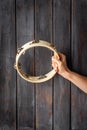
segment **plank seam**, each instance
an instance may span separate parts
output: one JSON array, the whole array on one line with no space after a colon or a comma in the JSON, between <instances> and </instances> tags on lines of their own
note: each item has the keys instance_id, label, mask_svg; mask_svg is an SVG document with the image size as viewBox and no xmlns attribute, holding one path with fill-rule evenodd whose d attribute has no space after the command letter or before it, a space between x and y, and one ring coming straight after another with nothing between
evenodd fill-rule
<instances>
[{"instance_id":1,"label":"plank seam","mask_svg":"<svg viewBox=\"0 0 87 130\"><path fill-rule=\"evenodd\" d=\"M34 84L34 130L36 130L36 84ZM36 37L36 32L35 34L36 30L36 13L35 15L36 7L36 0L34 0L34 40ZM34 76L36 72L35 71L35 47L34 50Z\"/></svg>"},{"instance_id":2,"label":"plank seam","mask_svg":"<svg viewBox=\"0 0 87 130\"><path fill-rule=\"evenodd\" d=\"M52 130L54 130L54 77L52 80ZM53 15L54 17L53 13L54 15L53 7L54 3L53 5L53 0L51 1L52 3L52 11L51 9L52 13L52 43L54 43L54 31L53 33L54 25L54 19Z\"/></svg>"},{"instance_id":3,"label":"plank seam","mask_svg":"<svg viewBox=\"0 0 87 130\"><path fill-rule=\"evenodd\" d=\"M70 0L70 66L72 70L72 0ZM71 117L72 119L71 114L72 110L71 105L71 92L72 94L71 89L71 81L70 84L70 130L71 130L72 125L71 127L72 123L72 120Z\"/></svg>"},{"instance_id":4,"label":"plank seam","mask_svg":"<svg viewBox=\"0 0 87 130\"><path fill-rule=\"evenodd\" d=\"M87 128L85 129L81 128L83 129L70 129L73 130L87 130Z\"/></svg>"},{"instance_id":5,"label":"plank seam","mask_svg":"<svg viewBox=\"0 0 87 130\"><path fill-rule=\"evenodd\" d=\"M17 91L17 71L16 73L16 130L18 130L18 103L17 98L18 100L17 96L18 92ZM15 53L16 55L17 47L17 22L16 17L17 19L16 15L17 11L16 10L16 0L15 1Z\"/></svg>"}]
</instances>

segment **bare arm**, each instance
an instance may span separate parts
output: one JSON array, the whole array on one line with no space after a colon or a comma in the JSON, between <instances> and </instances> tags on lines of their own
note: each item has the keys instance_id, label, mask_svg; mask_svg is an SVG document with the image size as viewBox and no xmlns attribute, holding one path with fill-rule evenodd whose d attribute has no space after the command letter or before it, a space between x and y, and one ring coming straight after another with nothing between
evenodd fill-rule
<instances>
[{"instance_id":1,"label":"bare arm","mask_svg":"<svg viewBox=\"0 0 87 130\"><path fill-rule=\"evenodd\" d=\"M59 60L55 54L52 58L52 65L55 70L56 72L57 70L57 73L61 75L63 77L70 81L83 91L86 93L87 93L87 77L81 75L69 70L69 68L68 68L66 63L66 59L65 55L64 55L60 53L59 54L60 58Z\"/></svg>"},{"instance_id":2,"label":"bare arm","mask_svg":"<svg viewBox=\"0 0 87 130\"><path fill-rule=\"evenodd\" d=\"M83 76L71 71L67 72L65 72L67 73L63 76L70 81L83 91L86 93L87 93L87 77Z\"/></svg>"}]
</instances>

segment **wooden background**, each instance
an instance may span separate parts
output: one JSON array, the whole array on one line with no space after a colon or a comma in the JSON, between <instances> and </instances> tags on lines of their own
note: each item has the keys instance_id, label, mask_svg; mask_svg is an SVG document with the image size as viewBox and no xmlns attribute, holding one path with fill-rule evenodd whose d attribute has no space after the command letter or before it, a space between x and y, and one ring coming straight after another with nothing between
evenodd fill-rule
<instances>
[{"instance_id":1,"label":"wooden background","mask_svg":"<svg viewBox=\"0 0 87 130\"><path fill-rule=\"evenodd\" d=\"M67 56L67 60L69 68L79 73L87 76L87 0L0 0L0 130L87 130L87 94L86 94L77 88L71 83L65 79L57 75L52 79L46 82L39 84L35 84L29 83L23 80L16 72L13 67L15 61L15 57L16 53L18 47L20 47L27 42L36 39L41 39L53 43L57 49L59 51L63 53ZM31 50L22 57L23 69L28 72L32 73L34 75L42 74L51 70L51 59L52 53L46 49L42 48L37 48Z\"/></svg>"}]
</instances>

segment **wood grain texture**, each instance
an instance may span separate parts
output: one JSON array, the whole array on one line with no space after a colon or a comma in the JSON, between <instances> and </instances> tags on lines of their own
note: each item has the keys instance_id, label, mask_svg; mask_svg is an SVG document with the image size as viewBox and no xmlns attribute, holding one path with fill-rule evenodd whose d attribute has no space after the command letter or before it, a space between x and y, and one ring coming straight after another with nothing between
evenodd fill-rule
<instances>
[{"instance_id":1,"label":"wood grain texture","mask_svg":"<svg viewBox=\"0 0 87 130\"><path fill-rule=\"evenodd\" d=\"M68 0L55 0L53 3L53 40L58 51L65 54L69 65L70 55L70 1ZM54 79L54 130L70 130L70 85L69 81L65 80L65 79L58 75L56 75Z\"/></svg>"},{"instance_id":2,"label":"wood grain texture","mask_svg":"<svg viewBox=\"0 0 87 130\"><path fill-rule=\"evenodd\" d=\"M4 56L0 56L0 130L16 130L16 84L15 80L16 82L16 76L14 68L13 70L14 59L12 58L8 58Z\"/></svg>"},{"instance_id":3,"label":"wood grain texture","mask_svg":"<svg viewBox=\"0 0 87 130\"><path fill-rule=\"evenodd\" d=\"M48 81L40 84L36 84L36 129L39 130L51 130L52 128L52 80L50 80ZM35 5L35 38L37 39L41 39L46 41L51 42L52 36L52 1L50 0L46 0L42 1L40 0L36 0ZM35 69L36 75L39 75L44 74L50 70L51 70L51 51L47 50L49 49L40 48L36 48L35 51Z\"/></svg>"},{"instance_id":4,"label":"wood grain texture","mask_svg":"<svg viewBox=\"0 0 87 130\"><path fill-rule=\"evenodd\" d=\"M86 70L87 66L87 1L85 0L76 0L78 1L72 0L72 12L73 10L72 15L72 69L77 72L86 76L87 76L87 68ZM86 94L77 88L76 87L76 86L72 84L72 96L71 100L72 108L72 118L71 116L72 129L83 129L81 130L87 129L87 94Z\"/></svg>"},{"instance_id":5,"label":"wood grain texture","mask_svg":"<svg viewBox=\"0 0 87 130\"><path fill-rule=\"evenodd\" d=\"M13 67L15 61L16 49L16 45L18 49L25 43L34 39L39 39L54 43L57 50L65 54L70 68L72 65L72 70L81 74L87 76L87 31L87 0L0 0L0 130L87 130L87 94L86 94L80 90L74 85L65 79L58 75L57 75L52 79L46 82L38 84L33 84L25 81L18 75L16 75L16 72ZM39 47L33 48L26 52L20 59L22 65L22 69L27 73L33 75L39 75L44 74L48 72L52 69L51 62L51 58L52 52L46 48Z\"/></svg>"},{"instance_id":6,"label":"wood grain texture","mask_svg":"<svg viewBox=\"0 0 87 130\"><path fill-rule=\"evenodd\" d=\"M2 1L0 0L0 130L16 130L16 75L15 71L13 67L15 58L14 59L15 55L15 1L13 0L8 0Z\"/></svg>"},{"instance_id":7,"label":"wood grain texture","mask_svg":"<svg viewBox=\"0 0 87 130\"><path fill-rule=\"evenodd\" d=\"M34 130L34 84L29 83L24 80L23 80L18 74L17 79L17 110L18 108L17 113L18 130ZM27 1L25 0L17 0L16 3L16 11L17 31L17 47L20 47L27 42L33 40L34 38L34 1L32 0ZM34 72L34 52L32 48L30 51L25 53L25 54L20 60L22 67L24 71L30 74L33 74Z\"/></svg>"},{"instance_id":8,"label":"wood grain texture","mask_svg":"<svg viewBox=\"0 0 87 130\"><path fill-rule=\"evenodd\" d=\"M0 0L0 54L2 54L9 57L13 57L14 59L15 51L15 0L9 1L11 0L4 0L2 1Z\"/></svg>"}]
</instances>

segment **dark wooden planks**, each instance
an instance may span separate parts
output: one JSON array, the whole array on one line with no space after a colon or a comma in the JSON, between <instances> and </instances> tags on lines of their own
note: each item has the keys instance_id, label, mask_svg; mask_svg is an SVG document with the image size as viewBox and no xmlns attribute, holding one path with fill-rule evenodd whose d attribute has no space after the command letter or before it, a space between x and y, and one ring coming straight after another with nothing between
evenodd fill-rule
<instances>
[{"instance_id":1,"label":"dark wooden planks","mask_svg":"<svg viewBox=\"0 0 87 130\"><path fill-rule=\"evenodd\" d=\"M4 56L0 56L0 130L4 129L7 130L16 130L16 84L15 80L16 82L15 70L13 69L14 59L12 58L8 58Z\"/></svg>"},{"instance_id":2,"label":"dark wooden planks","mask_svg":"<svg viewBox=\"0 0 87 130\"><path fill-rule=\"evenodd\" d=\"M68 0L54 0L53 3L53 40L58 51L59 51L65 54L67 58L68 63L69 65L70 55L70 1ZM69 81L68 81L60 76L58 75L56 75L54 79L54 130L69 130L70 128L70 122L71 124L70 119L70 85Z\"/></svg>"},{"instance_id":3,"label":"dark wooden planks","mask_svg":"<svg viewBox=\"0 0 87 130\"><path fill-rule=\"evenodd\" d=\"M40 84L36 84L36 129L39 130L51 130L52 128L52 80L50 80L48 81ZM52 36L52 1L50 0L36 0L35 5L35 38L37 39L41 39L46 41L51 42ZM51 70L51 51L48 50L43 48L36 48L35 51L35 69L36 75L39 75L44 74L50 70Z\"/></svg>"},{"instance_id":4,"label":"dark wooden planks","mask_svg":"<svg viewBox=\"0 0 87 130\"><path fill-rule=\"evenodd\" d=\"M72 69L77 72L79 73L87 76L87 0L78 0L76 1L72 0ZM87 129L87 94L86 94L77 88L76 87L76 86L72 84L72 101L71 99L72 107L72 115L71 119L72 127L73 130L76 129L76 130L83 129L81 130Z\"/></svg>"},{"instance_id":5,"label":"dark wooden planks","mask_svg":"<svg viewBox=\"0 0 87 130\"><path fill-rule=\"evenodd\" d=\"M15 0L9 1L11 0L7 0L3 1L5 0L2 1L0 0L0 54L2 54L9 57L13 57L14 59L15 51Z\"/></svg>"},{"instance_id":6,"label":"dark wooden planks","mask_svg":"<svg viewBox=\"0 0 87 130\"><path fill-rule=\"evenodd\" d=\"M4 0L2 1L0 0L0 130L16 130L16 74L14 68L13 69L15 58L14 58L15 56L15 0Z\"/></svg>"},{"instance_id":7,"label":"dark wooden planks","mask_svg":"<svg viewBox=\"0 0 87 130\"><path fill-rule=\"evenodd\" d=\"M17 107L18 111L17 112L18 126L18 130L33 130L34 128L34 84L32 84L23 80L21 77L17 76L17 88L18 86L17 93ZM16 10L17 32L17 47L20 47L27 42L34 39L34 1L32 0L27 1L25 0L16 0ZM25 53L25 54L21 60L23 68L27 73L31 72L33 75L34 69L34 55L33 50L30 50L29 53Z\"/></svg>"}]
</instances>

